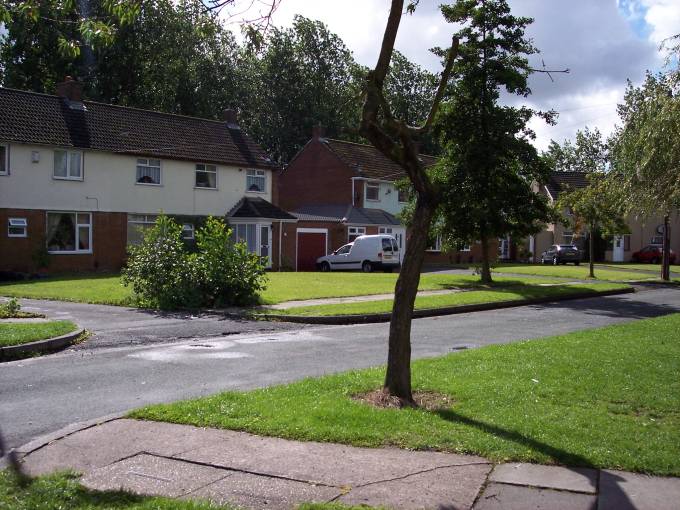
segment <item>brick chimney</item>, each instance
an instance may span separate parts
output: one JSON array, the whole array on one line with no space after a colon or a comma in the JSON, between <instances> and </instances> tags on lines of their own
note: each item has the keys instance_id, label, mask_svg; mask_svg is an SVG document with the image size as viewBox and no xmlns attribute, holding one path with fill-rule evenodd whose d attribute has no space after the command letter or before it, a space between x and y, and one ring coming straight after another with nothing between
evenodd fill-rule
<instances>
[{"instance_id":1,"label":"brick chimney","mask_svg":"<svg viewBox=\"0 0 680 510\"><path fill-rule=\"evenodd\" d=\"M229 128L235 129L239 128L238 120L238 116L236 110L230 108L223 110L222 120L226 123Z\"/></svg>"},{"instance_id":2,"label":"brick chimney","mask_svg":"<svg viewBox=\"0 0 680 510\"><path fill-rule=\"evenodd\" d=\"M65 81L57 84L56 92L58 96L67 99L72 102L82 102L82 98L83 84L75 80L70 76L66 76Z\"/></svg>"},{"instance_id":3,"label":"brick chimney","mask_svg":"<svg viewBox=\"0 0 680 510\"><path fill-rule=\"evenodd\" d=\"M325 129L322 125L318 124L314 126L313 125L312 135L312 139L317 141L324 137L325 135Z\"/></svg>"}]
</instances>

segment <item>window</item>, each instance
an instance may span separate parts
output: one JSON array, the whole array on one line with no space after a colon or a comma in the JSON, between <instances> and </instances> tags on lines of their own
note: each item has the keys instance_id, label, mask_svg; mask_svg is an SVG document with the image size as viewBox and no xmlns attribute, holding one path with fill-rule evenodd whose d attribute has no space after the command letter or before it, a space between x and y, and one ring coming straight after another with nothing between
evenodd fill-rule
<instances>
[{"instance_id":1,"label":"window","mask_svg":"<svg viewBox=\"0 0 680 510\"><path fill-rule=\"evenodd\" d=\"M348 242L353 242L358 236L365 235L366 231L365 227L349 227L348 230Z\"/></svg>"},{"instance_id":2,"label":"window","mask_svg":"<svg viewBox=\"0 0 680 510\"><path fill-rule=\"evenodd\" d=\"M398 189L398 202L403 203L409 202L410 198L410 190L408 189Z\"/></svg>"},{"instance_id":3,"label":"window","mask_svg":"<svg viewBox=\"0 0 680 510\"><path fill-rule=\"evenodd\" d=\"M157 217L156 215L146 214L129 214L128 219L127 240L128 244L136 245L141 244L144 236L144 232L155 224Z\"/></svg>"},{"instance_id":4,"label":"window","mask_svg":"<svg viewBox=\"0 0 680 510\"><path fill-rule=\"evenodd\" d=\"M266 190L266 179L264 170L247 170L247 177L246 190L249 192L255 192L264 193Z\"/></svg>"},{"instance_id":5,"label":"window","mask_svg":"<svg viewBox=\"0 0 680 510\"><path fill-rule=\"evenodd\" d=\"M27 237L27 218L8 218L8 237Z\"/></svg>"},{"instance_id":6,"label":"window","mask_svg":"<svg viewBox=\"0 0 680 510\"><path fill-rule=\"evenodd\" d=\"M234 225L233 232L234 241L237 243L241 242L245 243L249 252L254 253L259 253L257 247L257 228L256 224L238 224Z\"/></svg>"},{"instance_id":7,"label":"window","mask_svg":"<svg viewBox=\"0 0 680 510\"><path fill-rule=\"evenodd\" d=\"M574 235L572 231L564 231L563 234L563 244L569 245L573 244L573 241Z\"/></svg>"},{"instance_id":8,"label":"window","mask_svg":"<svg viewBox=\"0 0 680 510\"><path fill-rule=\"evenodd\" d=\"M349 254L351 250L352 246L352 245L347 244L349 245L345 245L338 249L335 253L337 255Z\"/></svg>"},{"instance_id":9,"label":"window","mask_svg":"<svg viewBox=\"0 0 680 510\"><path fill-rule=\"evenodd\" d=\"M201 164L196 164L196 170L195 187L198 188L217 189L217 184L216 182L217 178L217 171L215 165Z\"/></svg>"},{"instance_id":10,"label":"window","mask_svg":"<svg viewBox=\"0 0 680 510\"><path fill-rule=\"evenodd\" d=\"M82 152L78 151L54 150L54 170L53 177L56 179L83 180L82 165L83 156Z\"/></svg>"},{"instance_id":11,"label":"window","mask_svg":"<svg viewBox=\"0 0 680 510\"><path fill-rule=\"evenodd\" d=\"M382 238L382 250L386 252L392 252L393 250L393 240L388 238Z\"/></svg>"},{"instance_id":12,"label":"window","mask_svg":"<svg viewBox=\"0 0 680 510\"><path fill-rule=\"evenodd\" d=\"M0 145L0 175L8 175L9 171L9 151L7 145Z\"/></svg>"},{"instance_id":13,"label":"window","mask_svg":"<svg viewBox=\"0 0 680 510\"><path fill-rule=\"evenodd\" d=\"M156 159L137 159L136 174L136 184L161 185L161 165L160 160Z\"/></svg>"},{"instance_id":14,"label":"window","mask_svg":"<svg viewBox=\"0 0 680 510\"><path fill-rule=\"evenodd\" d=\"M182 227L182 238L186 240L193 240L194 238L194 225L189 223L185 223Z\"/></svg>"},{"instance_id":15,"label":"window","mask_svg":"<svg viewBox=\"0 0 680 510\"><path fill-rule=\"evenodd\" d=\"M656 235L652 237L651 240L650 244L655 245L663 245L663 236L661 235Z\"/></svg>"},{"instance_id":16,"label":"window","mask_svg":"<svg viewBox=\"0 0 680 510\"><path fill-rule=\"evenodd\" d=\"M437 251L437 252L441 251L441 237L442 236L438 235L436 237L431 244L431 246L426 250L429 251Z\"/></svg>"},{"instance_id":17,"label":"window","mask_svg":"<svg viewBox=\"0 0 680 510\"><path fill-rule=\"evenodd\" d=\"M461 252L467 252L471 251L471 248L469 244L464 244L460 249Z\"/></svg>"},{"instance_id":18,"label":"window","mask_svg":"<svg viewBox=\"0 0 680 510\"><path fill-rule=\"evenodd\" d=\"M366 200L374 201L378 201L380 199L379 195L380 189L380 184L375 182L366 182Z\"/></svg>"},{"instance_id":19,"label":"window","mask_svg":"<svg viewBox=\"0 0 680 510\"><path fill-rule=\"evenodd\" d=\"M47 248L50 253L92 253L92 226L90 213L64 212L49 212L47 215Z\"/></svg>"}]
</instances>

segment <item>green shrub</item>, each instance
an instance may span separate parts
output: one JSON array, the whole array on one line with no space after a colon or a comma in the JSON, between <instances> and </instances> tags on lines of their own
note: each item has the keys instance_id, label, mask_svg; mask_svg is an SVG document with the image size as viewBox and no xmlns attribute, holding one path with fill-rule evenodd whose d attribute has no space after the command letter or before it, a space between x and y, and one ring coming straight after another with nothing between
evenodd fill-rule
<instances>
[{"instance_id":1,"label":"green shrub","mask_svg":"<svg viewBox=\"0 0 680 510\"><path fill-rule=\"evenodd\" d=\"M173 219L161 214L153 227L145 232L142 244L129 247L129 256L127 264L122 273L123 285L131 286L139 302L144 306L165 308L216 306L248 304L256 300L257 293L265 287L264 266L259 256L249 253L242 243L234 244L231 238L231 232L222 220L210 217L202 228L196 231L196 248L191 254L182 239L182 228Z\"/></svg>"},{"instance_id":2,"label":"green shrub","mask_svg":"<svg viewBox=\"0 0 680 510\"><path fill-rule=\"evenodd\" d=\"M18 317L20 312L21 306L16 298L12 297L5 303L0 303L0 318L11 318Z\"/></svg>"}]
</instances>

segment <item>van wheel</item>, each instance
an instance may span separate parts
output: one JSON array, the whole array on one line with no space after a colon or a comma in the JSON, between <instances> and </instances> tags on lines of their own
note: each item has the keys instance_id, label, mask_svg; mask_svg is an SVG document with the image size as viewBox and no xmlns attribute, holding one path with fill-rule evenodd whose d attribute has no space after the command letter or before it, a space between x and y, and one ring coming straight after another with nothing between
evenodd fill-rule
<instances>
[{"instance_id":1,"label":"van wheel","mask_svg":"<svg viewBox=\"0 0 680 510\"><path fill-rule=\"evenodd\" d=\"M330 264L327 262L323 262L320 267L320 270L323 272L329 272L331 269Z\"/></svg>"},{"instance_id":2,"label":"van wheel","mask_svg":"<svg viewBox=\"0 0 680 510\"><path fill-rule=\"evenodd\" d=\"M373 267L370 261L364 261L362 265L362 271L365 273L370 273L373 271Z\"/></svg>"}]
</instances>

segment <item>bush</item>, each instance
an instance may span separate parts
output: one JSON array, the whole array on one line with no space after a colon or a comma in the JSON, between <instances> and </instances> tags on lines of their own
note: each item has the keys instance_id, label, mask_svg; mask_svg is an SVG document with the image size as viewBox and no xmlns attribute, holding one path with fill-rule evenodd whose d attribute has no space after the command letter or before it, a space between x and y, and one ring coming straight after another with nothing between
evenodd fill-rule
<instances>
[{"instance_id":1,"label":"bush","mask_svg":"<svg viewBox=\"0 0 680 510\"><path fill-rule=\"evenodd\" d=\"M265 287L265 270L259 256L249 253L242 243L233 244L230 231L221 219L209 218L203 227L196 232L196 250L190 254L182 238L182 227L166 215L160 215L153 227L145 232L142 244L138 246L130 246L128 262L122 273L123 285L130 285L141 305L168 309L183 307L221 306L236 304L248 304L256 300L257 293Z\"/></svg>"},{"instance_id":2,"label":"bush","mask_svg":"<svg viewBox=\"0 0 680 510\"><path fill-rule=\"evenodd\" d=\"M20 313L21 306L16 298L12 297L5 303L0 303L0 318L12 318L19 317Z\"/></svg>"}]
</instances>

